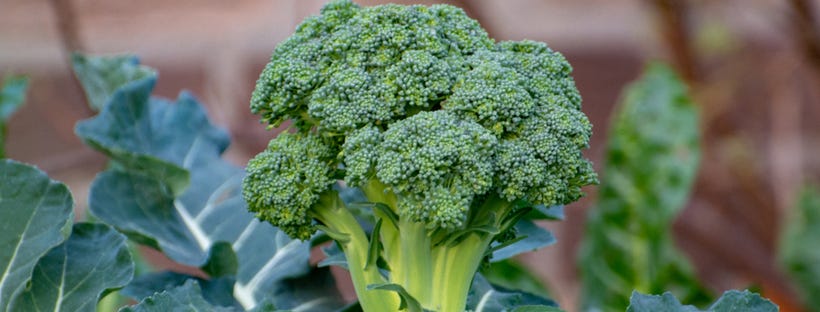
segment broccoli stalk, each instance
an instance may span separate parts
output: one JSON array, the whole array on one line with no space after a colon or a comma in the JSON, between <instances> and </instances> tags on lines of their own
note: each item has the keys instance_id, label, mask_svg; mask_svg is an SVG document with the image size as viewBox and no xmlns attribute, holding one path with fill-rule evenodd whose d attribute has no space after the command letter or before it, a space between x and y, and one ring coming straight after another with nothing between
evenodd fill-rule
<instances>
[{"instance_id":1,"label":"broccoli stalk","mask_svg":"<svg viewBox=\"0 0 820 312\"><path fill-rule=\"evenodd\" d=\"M517 239L509 229L535 205L569 204L582 196L581 187L598 182L590 163L580 152L588 147L591 125L581 110L581 99L570 75L571 68L563 57L542 43L528 41L495 43L478 24L455 7L440 5L430 7L389 5L362 8L346 0L327 3L320 15L306 19L292 36L278 46L260 76L252 96L251 109L273 128L290 121L290 130L273 138L266 149L249 162L242 192L250 210L296 239L309 239L319 229L335 240L344 251L358 297L365 311L429 310L446 312L463 311L473 277L483 261L487 260L493 242ZM378 220L371 234L365 232L333 189L342 179L347 187L359 188L366 196L370 213Z\"/></svg>"}]
</instances>

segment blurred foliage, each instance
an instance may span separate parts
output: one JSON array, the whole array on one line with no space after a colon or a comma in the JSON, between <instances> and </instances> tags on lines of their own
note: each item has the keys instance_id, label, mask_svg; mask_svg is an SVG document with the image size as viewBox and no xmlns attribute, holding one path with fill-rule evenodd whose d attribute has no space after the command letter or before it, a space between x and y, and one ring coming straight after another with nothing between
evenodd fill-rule
<instances>
[{"instance_id":1,"label":"blurred foliage","mask_svg":"<svg viewBox=\"0 0 820 312\"><path fill-rule=\"evenodd\" d=\"M12 75L6 77L0 87L0 158L5 158L5 147L6 125L11 116L15 113L24 102L29 83L29 79L24 76L18 76Z\"/></svg>"},{"instance_id":2,"label":"blurred foliage","mask_svg":"<svg viewBox=\"0 0 820 312\"><path fill-rule=\"evenodd\" d=\"M485 268L481 269L481 275L492 284L507 289L522 291L547 298L551 297L549 292L542 282L526 267L514 259L506 259L502 261L491 263Z\"/></svg>"},{"instance_id":3,"label":"blurred foliage","mask_svg":"<svg viewBox=\"0 0 820 312\"><path fill-rule=\"evenodd\" d=\"M582 275L582 300L585 310L624 311L629 304L628 298L633 289L643 293L660 293L669 289L688 303L708 303L709 296L696 280L688 263L675 247L671 233L672 222L685 204L693 182L700 158L698 112L688 96L686 87L672 70L662 64L651 64L640 80L627 87L613 122L606 152L602 179L596 205L590 212L581 249L580 264Z\"/></svg>"},{"instance_id":4,"label":"blurred foliage","mask_svg":"<svg viewBox=\"0 0 820 312\"><path fill-rule=\"evenodd\" d=\"M732 312L736 311L753 312L774 312L778 311L778 307L773 303L757 294L747 291L742 291L732 290L726 292L707 309L703 312ZM667 292L662 295L645 295L637 292L633 292L627 312L698 312L702 311L693 306L681 304L671 293Z\"/></svg>"},{"instance_id":5,"label":"blurred foliage","mask_svg":"<svg viewBox=\"0 0 820 312\"><path fill-rule=\"evenodd\" d=\"M797 287L809 311L820 311L820 264L820 226L820 190L816 187L806 187L801 193L791 215L785 225L781 239L780 255L782 263Z\"/></svg>"}]
</instances>

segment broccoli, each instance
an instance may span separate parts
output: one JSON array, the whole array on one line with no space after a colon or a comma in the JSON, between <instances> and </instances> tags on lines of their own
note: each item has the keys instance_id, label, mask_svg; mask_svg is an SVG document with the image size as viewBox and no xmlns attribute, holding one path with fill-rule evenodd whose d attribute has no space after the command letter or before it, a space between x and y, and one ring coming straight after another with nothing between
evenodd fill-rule
<instances>
[{"instance_id":1,"label":"broccoli","mask_svg":"<svg viewBox=\"0 0 820 312\"><path fill-rule=\"evenodd\" d=\"M486 257L493 241L513 239L512 225L536 205L570 204L582 196L581 187L598 182L590 162L583 157L580 150L587 148L592 126L581 110L581 98L570 75L572 69L564 57L538 41L494 42L479 25L454 6L440 5L430 7L389 5L362 8L348 0L327 3L320 15L306 19L287 40L278 45L255 85L250 107L271 129L288 123L290 130L274 138L266 149L249 162L242 192L250 210L295 238L308 239L319 229L335 240L344 252L359 300L364 311L396 311L409 308L406 299L383 285L399 286L425 309L435 311L463 311L472 279ZM346 186L358 188L367 196L368 206L378 222L369 237L339 197L335 186L343 181Z\"/></svg>"}]
</instances>

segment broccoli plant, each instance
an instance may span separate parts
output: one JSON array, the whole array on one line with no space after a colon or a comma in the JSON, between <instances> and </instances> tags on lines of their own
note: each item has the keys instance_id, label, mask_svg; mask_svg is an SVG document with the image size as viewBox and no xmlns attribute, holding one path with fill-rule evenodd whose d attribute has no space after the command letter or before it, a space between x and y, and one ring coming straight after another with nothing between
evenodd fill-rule
<instances>
[{"instance_id":1,"label":"broccoli plant","mask_svg":"<svg viewBox=\"0 0 820 312\"><path fill-rule=\"evenodd\" d=\"M328 3L318 16L308 18L275 51L261 74L251 98L251 110L272 128L288 124L288 130L272 139L266 149L249 162L242 192L250 210L295 238L306 240L320 230L335 240L344 253L361 306L366 311L426 310L463 312L473 276L494 249L519 242L523 237L513 226L535 208L566 204L581 198L583 186L598 183L590 162L581 155L591 136L591 125L581 110L581 98L570 74L572 69L564 57L543 43L531 41L496 42L459 8L440 4L432 7L388 5L363 8L344 0ZM369 235L339 196L339 184L358 189L366 196L366 210L377 220Z\"/></svg>"}]
</instances>

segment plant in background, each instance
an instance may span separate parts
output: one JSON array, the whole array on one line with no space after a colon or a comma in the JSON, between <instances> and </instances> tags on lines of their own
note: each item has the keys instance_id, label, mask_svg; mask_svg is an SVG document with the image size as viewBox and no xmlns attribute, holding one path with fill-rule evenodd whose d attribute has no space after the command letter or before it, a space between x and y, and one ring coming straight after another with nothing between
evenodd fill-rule
<instances>
[{"instance_id":1,"label":"plant in background","mask_svg":"<svg viewBox=\"0 0 820 312\"><path fill-rule=\"evenodd\" d=\"M295 238L308 239L319 229L335 240L343 251L361 305L365 311L428 310L448 312L464 310L473 277L481 265L497 248L514 245L525 237L514 226L535 208L567 204L582 196L580 187L598 182L595 174L580 150L587 148L592 125L580 110L581 99L570 75L571 68L563 56L539 42L494 42L478 24L459 9L444 5L430 7L389 5L361 8L349 1L334 1L323 7L321 15L306 19L292 36L279 45L261 75L252 96L251 109L273 128L290 120L293 132L281 133L271 141L266 149L249 162L242 192L250 210ZM334 186L341 180L361 190L376 221L369 238Z\"/></svg>"},{"instance_id":2,"label":"plant in background","mask_svg":"<svg viewBox=\"0 0 820 312\"><path fill-rule=\"evenodd\" d=\"M606 151L602 183L599 188L597 203L589 213L579 259L582 279L582 303L588 310L623 311L629 304L629 296L633 289L643 293L659 293L670 289L687 302L703 304L710 301L710 295L699 285L687 261L675 248L670 231L672 223L685 204L695 177L700 157L698 114L695 106L688 97L686 87L671 69L661 64L649 65L642 78L628 87L614 116Z\"/></svg>"},{"instance_id":3,"label":"plant in background","mask_svg":"<svg viewBox=\"0 0 820 312\"><path fill-rule=\"evenodd\" d=\"M26 91L28 89L29 79L24 76L6 76L0 85L0 158L5 158L5 142L7 123L10 118L20 107L24 103Z\"/></svg>"},{"instance_id":4,"label":"plant in background","mask_svg":"<svg viewBox=\"0 0 820 312\"><path fill-rule=\"evenodd\" d=\"M820 267L816 264L820 263L820 250L817 246L820 241L820 190L813 184L805 187L796 199L796 204L791 214L784 224L780 242L779 256L784 269L794 281L801 296L810 311L820 311L820 299L817 295L820 291Z\"/></svg>"}]
</instances>

